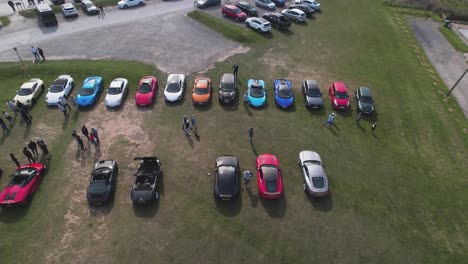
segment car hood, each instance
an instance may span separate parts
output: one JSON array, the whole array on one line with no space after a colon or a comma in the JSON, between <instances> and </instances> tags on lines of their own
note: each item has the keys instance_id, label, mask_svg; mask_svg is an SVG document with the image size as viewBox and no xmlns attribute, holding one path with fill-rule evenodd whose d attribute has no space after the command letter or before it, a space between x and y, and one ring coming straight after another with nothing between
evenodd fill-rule
<instances>
[{"instance_id":1,"label":"car hood","mask_svg":"<svg viewBox=\"0 0 468 264\"><path fill-rule=\"evenodd\" d=\"M139 93L137 93L135 97L136 103L139 104L151 104L152 102L152 93L143 94Z\"/></svg>"},{"instance_id":2,"label":"car hood","mask_svg":"<svg viewBox=\"0 0 468 264\"><path fill-rule=\"evenodd\" d=\"M88 194L95 195L102 195L106 193L107 193L108 189L106 184L100 183L92 182L89 187L88 190Z\"/></svg>"},{"instance_id":3,"label":"car hood","mask_svg":"<svg viewBox=\"0 0 468 264\"><path fill-rule=\"evenodd\" d=\"M363 111L372 111L373 109L373 105L374 104L370 103L359 102L360 109Z\"/></svg>"},{"instance_id":4,"label":"car hood","mask_svg":"<svg viewBox=\"0 0 468 264\"><path fill-rule=\"evenodd\" d=\"M230 98L235 96L236 92L235 91L227 92L229 91L224 91L220 90L219 93L220 96L224 98Z\"/></svg>"},{"instance_id":5,"label":"car hood","mask_svg":"<svg viewBox=\"0 0 468 264\"><path fill-rule=\"evenodd\" d=\"M165 95L166 100L171 101L175 101L179 99L182 93L182 88L180 91L176 92L169 92L165 90L164 93L164 97Z\"/></svg>"},{"instance_id":6,"label":"car hood","mask_svg":"<svg viewBox=\"0 0 468 264\"><path fill-rule=\"evenodd\" d=\"M0 204L6 204L20 202L24 200L25 198L26 191L23 186L22 188L20 185L14 185L10 186L7 186L2 193L2 199L0 202Z\"/></svg>"},{"instance_id":7,"label":"car hood","mask_svg":"<svg viewBox=\"0 0 468 264\"><path fill-rule=\"evenodd\" d=\"M294 97L288 98L282 98L278 96L276 96L276 100L277 102L280 106L287 107L291 106L294 100Z\"/></svg>"},{"instance_id":8,"label":"car hood","mask_svg":"<svg viewBox=\"0 0 468 264\"><path fill-rule=\"evenodd\" d=\"M64 92L53 93L49 92L46 95L46 102L48 103L57 104L59 102L59 98L64 96Z\"/></svg>"},{"instance_id":9,"label":"car hood","mask_svg":"<svg viewBox=\"0 0 468 264\"><path fill-rule=\"evenodd\" d=\"M337 104L341 106L345 106L349 103L349 99L348 98L342 99L335 98L334 100L336 100Z\"/></svg>"},{"instance_id":10,"label":"car hood","mask_svg":"<svg viewBox=\"0 0 468 264\"><path fill-rule=\"evenodd\" d=\"M109 102L117 102L117 101L122 99L122 92L121 94L117 94L113 95L109 94L106 95L105 100Z\"/></svg>"},{"instance_id":11,"label":"car hood","mask_svg":"<svg viewBox=\"0 0 468 264\"><path fill-rule=\"evenodd\" d=\"M253 106L257 107L261 106L265 103L266 99L266 96L258 98L256 97L251 97L249 94L248 99L249 97L249 103Z\"/></svg>"},{"instance_id":12,"label":"car hood","mask_svg":"<svg viewBox=\"0 0 468 264\"><path fill-rule=\"evenodd\" d=\"M28 101L26 100L32 100L33 96L33 94L25 96L16 95L14 98L14 101L19 101L24 104Z\"/></svg>"},{"instance_id":13,"label":"car hood","mask_svg":"<svg viewBox=\"0 0 468 264\"><path fill-rule=\"evenodd\" d=\"M310 105L323 105L323 98L321 97L309 97L308 95L307 99L307 103Z\"/></svg>"},{"instance_id":14,"label":"car hood","mask_svg":"<svg viewBox=\"0 0 468 264\"><path fill-rule=\"evenodd\" d=\"M84 104L86 105L92 103L93 99L95 98L95 94L90 94L92 95L85 96L78 94L76 98L77 103L80 104Z\"/></svg>"}]
</instances>

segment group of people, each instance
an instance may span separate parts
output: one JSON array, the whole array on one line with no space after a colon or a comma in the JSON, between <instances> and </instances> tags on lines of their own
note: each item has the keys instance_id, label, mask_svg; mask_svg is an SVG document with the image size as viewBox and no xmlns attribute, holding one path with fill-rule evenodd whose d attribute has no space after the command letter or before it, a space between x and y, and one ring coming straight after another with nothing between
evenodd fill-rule
<instances>
[{"instance_id":1,"label":"group of people","mask_svg":"<svg viewBox=\"0 0 468 264\"><path fill-rule=\"evenodd\" d=\"M94 148L99 148L100 144L100 140L99 138L98 131L95 127L91 128L91 134L88 129L84 124L81 129L81 131L84 137L86 137L89 146L90 143L96 147ZM77 130L73 129L72 132L72 136L76 141L78 145L79 150L84 152L85 150L86 152L86 148L83 141L79 135L78 136Z\"/></svg>"},{"instance_id":2,"label":"group of people","mask_svg":"<svg viewBox=\"0 0 468 264\"><path fill-rule=\"evenodd\" d=\"M38 61L41 61L41 57L43 62L44 61L46 60L46 59L44 55L44 51L40 48L39 47L31 46L31 51L33 54L35 58L34 63Z\"/></svg>"},{"instance_id":3,"label":"group of people","mask_svg":"<svg viewBox=\"0 0 468 264\"><path fill-rule=\"evenodd\" d=\"M334 125L334 120L336 116L336 113L334 112L332 112L328 117L326 122L322 125L327 126L330 128ZM357 125L359 126L359 123L362 117L362 113L360 111L357 115L355 120ZM376 122L373 122L371 126L372 132L372 134L374 134L377 126Z\"/></svg>"},{"instance_id":4,"label":"group of people","mask_svg":"<svg viewBox=\"0 0 468 264\"><path fill-rule=\"evenodd\" d=\"M7 111L3 110L2 111L3 115L10 123L11 124L9 125L14 124L14 120L18 114L19 113L27 125L31 125L32 123L32 116L29 112L29 110L27 106L18 101L16 103L13 101L8 101L7 100L6 105L14 115L14 119ZM0 126L1 124L4 132L4 133L10 131L8 130L10 129L3 125L5 123L2 119L2 121L0 121Z\"/></svg>"},{"instance_id":5,"label":"group of people","mask_svg":"<svg viewBox=\"0 0 468 264\"><path fill-rule=\"evenodd\" d=\"M39 159L39 155L38 148L42 150L42 155L46 157L48 159L50 159L51 155L46 144L44 140L38 137L37 137L35 142L32 138L30 141L23 149L22 151L29 163L33 163L38 161ZM22 166L16 157L13 153L10 153L10 157L11 159L17 167L18 167Z\"/></svg>"},{"instance_id":6,"label":"group of people","mask_svg":"<svg viewBox=\"0 0 468 264\"><path fill-rule=\"evenodd\" d=\"M189 121L186 115L183 116L182 127L182 128L184 131L186 136L191 136L190 129L191 131L192 129L197 137L198 133L195 116L194 117L193 113Z\"/></svg>"}]
</instances>

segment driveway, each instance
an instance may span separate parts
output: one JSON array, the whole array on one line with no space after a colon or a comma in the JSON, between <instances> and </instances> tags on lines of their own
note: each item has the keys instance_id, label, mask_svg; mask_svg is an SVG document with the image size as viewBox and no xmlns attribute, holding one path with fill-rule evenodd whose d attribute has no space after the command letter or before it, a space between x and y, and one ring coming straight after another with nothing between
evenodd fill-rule
<instances>
[{"instance_id":1,"label":"driveway","mask_svg":"<svg viewBox=\"0 0 468 264\"><path fill-rule=\"evenodd\" d=\"M30 50L31 45L38 46L43 49L47 59L99 59L106 58L113 59L136 60L152 64L164 71L171 72L191 73L204 70L210 67L217 61L239 52L246 52L248 49L197 23L186 16L187 12L193 9L193 0L166 2L158 1L148 2L147 6L125 10L119 10L115 8L107 8L105 19L99 19L95 16L87 16L82 14L76 19L66 20L59 16L59 25L55 27L38 27L36 22L26 21L15 30L0 32L0 61L16 61L17 57L12 48L17 47L21 57L33 60Z\"/></svg>"},{"instance_id":2,"label":"driveway","mask_svg":"<svg viewBox=\"0 0 468 264\"><path fill-rule=\"evenodd\" d=\"M451 88L463 73L468 66L465 62L466 60L464 54L457 52L440 32L438 28L440 25L429 19L419 18L411 18L409 21L409 25L414 33L415 37L424 50L429 59L441 78L449 89ZM459 84L458 84L456 89L452 92L465 115L468 119L468 76L467 74Z\"/></svg>"}]
</instances>

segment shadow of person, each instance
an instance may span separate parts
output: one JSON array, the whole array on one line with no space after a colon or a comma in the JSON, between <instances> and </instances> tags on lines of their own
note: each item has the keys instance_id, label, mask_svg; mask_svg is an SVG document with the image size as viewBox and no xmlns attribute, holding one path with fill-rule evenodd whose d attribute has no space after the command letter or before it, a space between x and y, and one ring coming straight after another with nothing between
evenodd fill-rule
<instances>
[{"instance_id":1,"label":"shadow of person","mask_svg":"<svg viewBox=\"0 0 468 264\"><path fill-rule=\"evenodd\" d=\"M159 209L159 205L160 201L158 198L156 201L149 204L141 204L143 205L133 203L133 209L135 216L139 217L140 218L152 218L156 214Z\"/></svg>"},{"instance_id":2,"label":"shadow of person","mask_svg":"<svg viewBox=\"0 0 468 264\"><path fill-rule=\"evenodd\" d=\"M256 157L257 155L258 157L258 153L255 146L253 141L250 141L250 145L252 150Z\"/></svg>"},{"instance_id":3,"label":"shadow of person","mask_svg":"<svg viewBox=\"0 0 468 264\"><path fill-rule=\"evenodd\" d=\"M251 205L251 207L255 208L257 206L259 198L258 197L258 196L252 193L251 188L245 188L247 189L246 191L248 195Z\"/></svg>"},{"instance_id":4,"label":"shadow of person","mask_svg":"<svg viewBox=\"0 0 468 264\"><path fill-rule=\"evenodd\" d=\"M244 103L243 105L245 110L247 113L249 117L253 117L253 113L248 105L249 104Z\"/></svg>"},{"instance_id":5,"label":"shadow of person","mask_svg":"<svg viewBox=\"0 0 468 264\"><path fill-rule=\"evenodd\" d=\"M376 132L372 132L372 134L373 138L374 138L380 143L381 143L380 139L378 137L375 133Z\"/></svg>"},{"instance_id":6,"label":"shadow of person","mask_svg":"<svg viewBox=\"0 0 468 264\"><path fill-rule=\"evenodd\" d=\"M95 150L94 157L93 157L95 162L99 161L100 157L101 159L102 154L100 148L101 147L96 147Z\"/></svg>"},{"instance_id":7,"label":"shadow of person","mask_svg":"<svg viewBox=\"0 0 468 264\"><path fill-rule=\"evenodd\" d=\"M366 132L366 131L363 126L361 126L360 122L357 122L356 125L362 132Z\"/></svg>"},{"instance_id":8,"label":"shadow of person","mask_svg":"<svg viewBox=\"0 0 468 264\"><path fill-rule=\"evenodd\" d=\"M62 123L62 130L65 130L67 126L69 119L69 114L68 114L64 116L64 119Z\"/></svg>"},{"instance_id":9,"label":"shadow of person","mask_svg":"<svg viewBox=\"0 0 468 264\"><path fill-rule=\"evenodd\" d=\"M24 133L23 138L28 138L30 133L31 128L31 124L26 124L26 127Z\"/></svg>"},{"instance_id":10,"label":"shadow of person","mask_svg":"<svg viewBox=\"0 0 468 264\"><path fill-rule=\"evenodd\" d=\"M189 144L192 148L194 147L194 143L190 135L185 135L187 140Z\"/></svg>"}]
</instances>

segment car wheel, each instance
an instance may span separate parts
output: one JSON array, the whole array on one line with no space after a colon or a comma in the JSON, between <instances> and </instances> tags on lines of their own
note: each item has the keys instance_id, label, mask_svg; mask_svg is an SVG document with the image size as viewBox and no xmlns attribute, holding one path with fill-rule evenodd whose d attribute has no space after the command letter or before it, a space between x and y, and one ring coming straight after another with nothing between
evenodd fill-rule
<instances>
[{"instance_id":1,"label":"car wheel","mask_svg":"<svg viewBox=\"0 0 468 264\"><path fill-rule=\"evenodd\" d=\"M127 9L128 7L128 5L124 5L124 9Z\"/></svg>"},{"instance_id":2,"label":"car wheel","mask_svg":"<svg viewBox=\"0 0 468 264\"><path fill-rule=\"evenodd\" d=\"M249 23L247 21L246 23L246 27L249 28L251 27Z\"/></svg>"}]
</instances>

